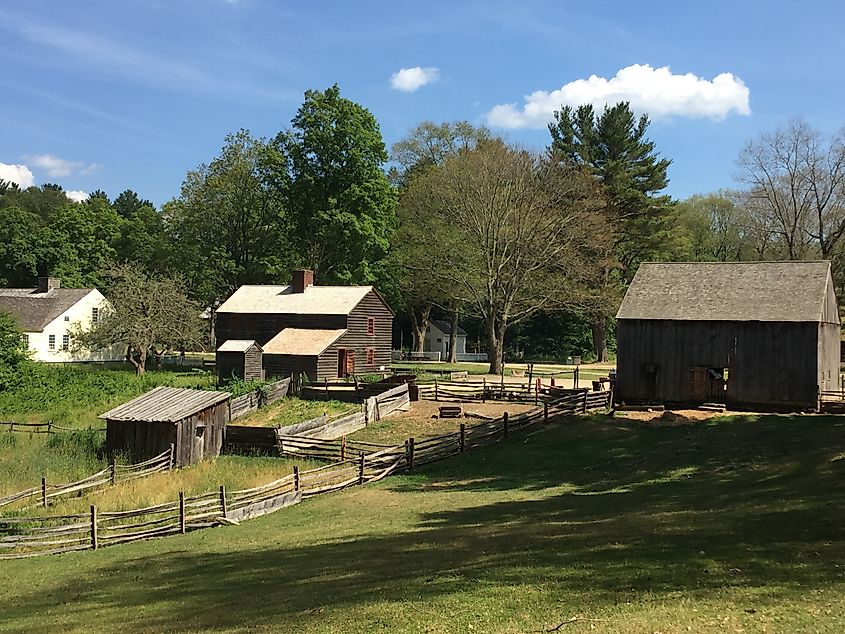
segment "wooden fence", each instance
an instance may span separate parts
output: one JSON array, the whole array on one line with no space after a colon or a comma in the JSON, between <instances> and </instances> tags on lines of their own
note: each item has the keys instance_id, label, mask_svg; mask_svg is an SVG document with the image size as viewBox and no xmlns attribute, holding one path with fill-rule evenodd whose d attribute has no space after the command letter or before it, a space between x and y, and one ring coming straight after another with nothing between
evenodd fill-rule
<instances>
[{"instance_id":1,"label":"wooden fence","mask_svg":"<svg viewBox=\"0 0 845 634\"><path fill-rule=\"evenodd\" d=\"M22 501L30 503L30 507L37 505L47 508L53 501L71 494L78 494L118 483L145 477L159 472L168 471L173 468L173 446L170 449L144 462L128 465L119 464L114 460L107 468L73 483L57 484L49 483L46 478L42 477L40 485L0 498L0 507L6 506ZM31 503L37 500L36 505Z\"/></svg>"},{"instance_id":2,"label":"wooden fence","mask_svg":"<svg viewBox=\"0 0 845 634\"><path fill-rule=\"evenodd\" d=\"M291 378L286 378L279 381L267 385L260 389L241 396L230 399L229 404L229 421L234 420L266 406L286 396L290 388Z\"/></svg>"},{"instance_id":3,"label":"wooden fence","mask_svg":"<svg viewBox=\"0 0 845 634\"><path fill-rule=\"evenodd\" d=\"M50 421L46 423L33 423L10 421L0 421L0 432L4 431L8 432L35 433L44 433L49 434L61 431L80 431L78 430L57 425ZM97 429L97 431L104 431L104 429Z\"/></svg>"},{"instance_id":4,"label":"wooden fence","mask_svg":"<svg viewBox=\"0 0 845 634\"><path fill-rule=\"evenodd\" d=\"M574 414L591 409L610 407L610 392L587 393L579 391L560 395L530 412L511 417L506 413L499 419L472 425L461 424L455 432L420 439L410 438L397 446L346 440L334 441L299 436L280 438L279 448L283 455L337 460L324 466L302 472L294 466L294 473L259 487L229 492L221 485L218 490L190 497L180 493L178 501L132 510L104 512L91 505L90 513L58 516L0 518L0 559L13 559L90 549L180 533L211 526L234 524L270 513L309 497L379 480L395 472L406 471L506 439L522 430L546 422L552 415Z\"/></svg>"}]
</instances>

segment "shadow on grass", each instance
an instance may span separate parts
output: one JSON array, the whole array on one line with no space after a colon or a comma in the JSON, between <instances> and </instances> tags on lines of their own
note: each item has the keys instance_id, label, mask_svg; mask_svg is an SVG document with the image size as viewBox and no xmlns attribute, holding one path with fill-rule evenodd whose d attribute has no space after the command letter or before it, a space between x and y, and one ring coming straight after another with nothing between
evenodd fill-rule
<instances>
[{"instance_id":1,"label":"shadow on grass","mask_svg":"<svg viewBox=\"0 0 845 634\"><path fill-rule=\"evenodd\" d=\"M568 421L540 433L474 453L416 474L339 495L361 497L360 515L380 493L411 502L447 491L462 503L444 503L441 511L420 511L416 521L384 535L363 522L355 535L336 539L309 536L304 514L296 522L297 540L281 537L276 547L267 533L288 525L283 512L239 531L249 530L254 549L243 543L228 552L167 552L118 562L43 593L24 594L4 611L7 625L31 611L60 611L66 624L85 627L93 610L102 629L132 629L126 618L144 613L143 629L195 631L266 625L294 629L320 620L320 607L357 608L375 603L430 600L452 594L533 584L551 595L569 597L576 609L603 608L646 594L704 599L731 587L745 593L763 589L767 601L784 601L811 590L844 583L843 570L832 563L845 557L841 527L845 518L841 503L845 489L845 427L840 419L764 417L758 420L738 419L705 426L653 429L634 428L615 421ZM330 497L304 503L309 504L332 504Z\"/></svg>"}]
</instances>

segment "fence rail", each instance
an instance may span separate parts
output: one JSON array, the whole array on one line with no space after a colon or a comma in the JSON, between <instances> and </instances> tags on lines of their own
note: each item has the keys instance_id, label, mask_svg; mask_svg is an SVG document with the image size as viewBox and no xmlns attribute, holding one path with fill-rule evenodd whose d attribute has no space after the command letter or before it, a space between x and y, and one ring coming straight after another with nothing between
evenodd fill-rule
<instances>
[{"instance_id":1,"label":"fence rail","mask_svg":"<svg viewBox=\"0 0 845 634\"><path fill-rule=\"evenodd\" d=\"M217 490L190 497L180 492L179 500L140 509L104 512L92 505L88 514L60 515L44 517L0 517L0 559L13 559L91 549L175 534L221 524L234 524L276 511L310 497L379 480L393 473L406 471L509 438L512 434L547 421L550 416L572 414L610 406L610 392L588 393L561 393L532 411L511 417L506 412L501 418L472 425L461 424L457 431L421 439L410 438L400 445L383 445L345 439L333 440L296 436L280 438L280 449L284 455L304 457L311 456L334 461L329 464L302 472L294 466L294 473L261 486L228 492L222 484Z\"/></svg>"},{"instance_id":2,"label":"fence rail","mask_svg":"<svg viewBox=\"0 0 845 634\"><path fill-rule=\"evenodd\" d=\"M266 406L286 396L290 388L291 378L286 378L279 381L267 385L260 389L241 396L230 399L229 406L229 421L234 420Z\"/></svg>"}]
</instances>

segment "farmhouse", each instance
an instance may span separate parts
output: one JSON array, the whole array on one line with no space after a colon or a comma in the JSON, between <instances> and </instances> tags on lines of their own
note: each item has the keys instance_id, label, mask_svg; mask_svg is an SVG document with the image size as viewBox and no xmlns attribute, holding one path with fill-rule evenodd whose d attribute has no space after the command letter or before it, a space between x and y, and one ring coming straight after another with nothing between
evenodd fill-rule
<instances>
[{"instance_id":1,"label":"farmhouse","mask_svg":"<svg viewBox=\"0 0 845 634\"><path fill-rule=\"evenodd\" d=\"M127 452L136 463L154 457L174 446L174 465L185 466L218 456L222 447L225 427L229 417L229 401L231 394L224 392L197 390L167 387L158 387L99 416L106 421L106 448L108 452Z\"/></svg>"},{"instance_id":2,"label":"farmhouse","mask_svg":"<svg viewBox=\"0 0 845 634\"><path fill-rule=\"evenodd\" d=\"M373 286L316 286L312 270L294 271L292 284L287 286L241 286L216 312L215 335L219 347L226 348L229 340L253 340L263 349L263 367L266 377L306 374L310 381L341 378L352 375L381 371L390 367L393 313Z\"/></svg>"},{"instance_id":3,"label":"farmhouse","mask_svg":"<svg viewBox=\"0 0 845 634\"><path fill-rule=\"evenodd\" d=\"M640 266L618 311L617 383L615 397L616 403L699 403L713 401L737 408L818 409L819 391L839 389L839 368L840 322L829 262L739 262L735 263L647 263Z\"/></svg>"},{"instance_id":4,"label":"farmhouse","mask_svg":"<svg viewBox=\"0 0 845 634\"><path fill-rule=\"evenodd\" d=\"M102 350L73 352L70 348L71 326L77 324L84 330L90 329L109 306L103 295L96 289L62 288L60 279L49 277L38 278L38 287L21 289L0 288L0 311L8 312L15 318L23 332L33 360L47 362L77 362L121 360L124 355L123 350L113 348Z\"/></svg>"},{"instance_id":5,"label":"farmhouse","mask_svg":"<svg viewBox=\"0 0 845 634\"><path fill-rule=\"evenodd\" d=\"M449 322L441 320L430 320L425 336L422 349L425 352L440 352L440 360L448 359L450 339L451 337L451 326ZM467 333L462 328L458 327L455 334L458 360L463 360L466 355L466 347ZM417 349L416 334L414 332L414 348Z\"/></svg>"}]
</instances>

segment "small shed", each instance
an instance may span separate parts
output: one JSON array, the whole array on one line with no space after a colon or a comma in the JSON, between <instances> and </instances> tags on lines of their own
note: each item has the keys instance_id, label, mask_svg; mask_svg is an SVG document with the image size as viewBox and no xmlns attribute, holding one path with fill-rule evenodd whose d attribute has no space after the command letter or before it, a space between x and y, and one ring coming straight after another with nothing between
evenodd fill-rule
<instances>
[{"instance_id":1,"label":"small shed","mask_svg":"<svg viewBox=\"0 0 845 634\"><path fill-rule=\"evenodd\" d=\"M269 376L296 376L305 374L311 382L324 378L346 377L354 374L356 365L355 350L339 346L342 337L347 333L347 329L313 329L285 328L265 345L265 367Z\"/></svg>"},{"instance_id":2,"label":"small shed","mask_svg":"<svg viewBox=\"0 0 845 634\"><path fill-rule=\"evenodd\" d=\"M174 465L185 466L218 456L222 446L225 427L228 420L230 394L225 392L163 387L158 387L99 416L106 421L106 447L108 452L124 452L129 454L134 462L146 460L160 454L174 445Z\"/></svg>"},{"instance_id":3,"label":"small shed","mask_svg":"<svg viewBox=\"0 0 845 634\"><path fill-rule=\"evenodd\" d=\"M218 382L222 383L233 378L238 378L246 381L263 380L264 374L262 367L263 361L263 349L255 340L230 339L224 342L216 351L216 366L218 374Z\"/></svg>"}]
</instances>

